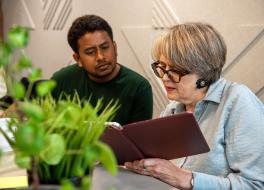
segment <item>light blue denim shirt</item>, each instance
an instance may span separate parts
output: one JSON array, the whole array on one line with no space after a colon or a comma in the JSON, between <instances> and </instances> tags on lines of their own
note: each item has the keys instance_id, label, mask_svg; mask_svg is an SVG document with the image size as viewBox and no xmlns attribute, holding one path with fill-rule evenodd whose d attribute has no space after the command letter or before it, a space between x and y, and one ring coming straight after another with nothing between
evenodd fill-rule
<instances>
[{"instance_id":1,"label":"light blue denim shirt","mask_svg":"<svg viewBox=\"0 0 264 190\"><path fill-rule=\"evenodd\" d=\"M194 190L207 189L213 190L222 189L237 189L241 190L248 189L264 189L264 105L246 86L228 81L221 78L210 86L204 99L197 103L194 114L202 132L210 148L210 152L198 155L187 157L182 165L182 167L193 171L194 181ZM165 116L185 111L183 105L175 101L170 103L167 107L160 115Z\"/></svg>"}]
</instances>

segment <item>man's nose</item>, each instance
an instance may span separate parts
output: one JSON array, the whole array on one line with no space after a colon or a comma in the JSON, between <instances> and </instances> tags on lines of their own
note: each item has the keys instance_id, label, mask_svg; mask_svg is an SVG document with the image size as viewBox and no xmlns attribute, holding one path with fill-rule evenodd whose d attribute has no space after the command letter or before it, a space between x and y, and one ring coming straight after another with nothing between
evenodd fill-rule
<instances>
[{"instance_id":1,"label":"man's nose","mask_svg":"<svg viewBox=\"0 0 264 190\"><path fill-rule=\"evenodd\" d=\"M97 49L96 59L99 60L105 59L104 58L103 52L99 49Z\"/></svg>"}]
</instances>

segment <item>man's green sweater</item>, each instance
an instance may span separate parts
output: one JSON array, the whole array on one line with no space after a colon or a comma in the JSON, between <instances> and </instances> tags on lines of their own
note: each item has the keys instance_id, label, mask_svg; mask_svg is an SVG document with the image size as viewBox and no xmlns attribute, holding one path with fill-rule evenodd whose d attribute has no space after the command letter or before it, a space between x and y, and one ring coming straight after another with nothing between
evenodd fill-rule
<instances>
[{"instance_id":1,"label":"man's green sweater","mask_svg":"<svg viewBox=\"0 0 264 190\"><path fill-rule=\"evenodd\" d=\"M117 112L115 117L113 120L123 125L129 123L148 119L152 118L153 106L153 101L151 85L149 83L146 79L137 73L131 70L126 67L121 65L120 70L117 76L111 80L107 82L103 83L97 83L93 81L88 77L87 72L76 64L74 64L61 69L52 76L52 79L56 81L57 85L52 94L57 100L61 93L64 92L69 95L73 95L76 91L81 99L90 100L91 105L95 106L99 98L103 98L104 105L106 105L112 100L118 100L120 107Z\"/></svg>"}]
</instances>

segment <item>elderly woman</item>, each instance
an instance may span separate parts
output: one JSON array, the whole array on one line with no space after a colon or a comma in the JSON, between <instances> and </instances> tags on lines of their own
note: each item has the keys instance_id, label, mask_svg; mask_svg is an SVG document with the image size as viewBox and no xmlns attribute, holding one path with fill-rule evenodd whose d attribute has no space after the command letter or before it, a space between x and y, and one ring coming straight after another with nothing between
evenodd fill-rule
<instances>
[{"instance_id":1,"label":"elderly woman","mask_svg":"<svg viewBox=\"0 0 264 190\"><path fill-rule=\"evenodd\" d=\"M153 48L153 56L156 61L152 65L154 72L162 81L167 93L167 97L172 101L161 115L161 117L182 112L192 112L194 115L206 140L210 147L210 152L181 159L170 161L156 158L124 163L127 168L141 174L152 176L180 189L260 189L264 189L264 112L264 108L263 104L246 86L228 81L221 77L221 72L226 60L226 46L224 41L220 35L212 26L201 23L189 23L175 26L157 40Z\"/></svg>"}]
</instances>

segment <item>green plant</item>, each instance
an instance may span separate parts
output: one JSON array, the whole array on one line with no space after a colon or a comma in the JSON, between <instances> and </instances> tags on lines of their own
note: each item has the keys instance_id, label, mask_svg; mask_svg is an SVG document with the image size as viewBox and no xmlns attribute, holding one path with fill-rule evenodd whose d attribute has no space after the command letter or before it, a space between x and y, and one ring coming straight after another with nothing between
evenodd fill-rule
<instances>
[{"instance_id":1,"label":"green plant","mask_svg":"<svg viewBox=\"0 0 264 190\"><path fill-rule=\"evenodd\" d=\"M69 183L62 179L69 179L73 177L77 177L82 178L82 186L87 189L90 185L92 172L94 167L98 161L114 176L117 172L116 161L113 153L109 147L100 141L100 137L105 129L105 122L112 119L117 108L117 103L112 103L103 108L102 100L99 100L95 109L86 101L80 101L77 94L73 97L67 96L56 101L52 98L50 91L56 86L55 81L46 81L38 83L36 87L37 97L31 100L30 96L33 85L41 76L41 69L34 68L30 59L24 53L23 48L27 45L29 38L28 29L17 26L12 28L8 34L8 38L7 42L1 42L0 47L0 66L5 67L8 93L16 100L18 112L13 115L11 119L8 127L14 138L10 138L0 127L0 130L13 149L15 154L15 160L18 166L29 170L32 175L35 190L38 187L39 179L46 182L63 180L63 184L68 187ZM19 80L24 71L28 71L28 78L30 83L27 90Z\"/></svg>"}]
</instances>

